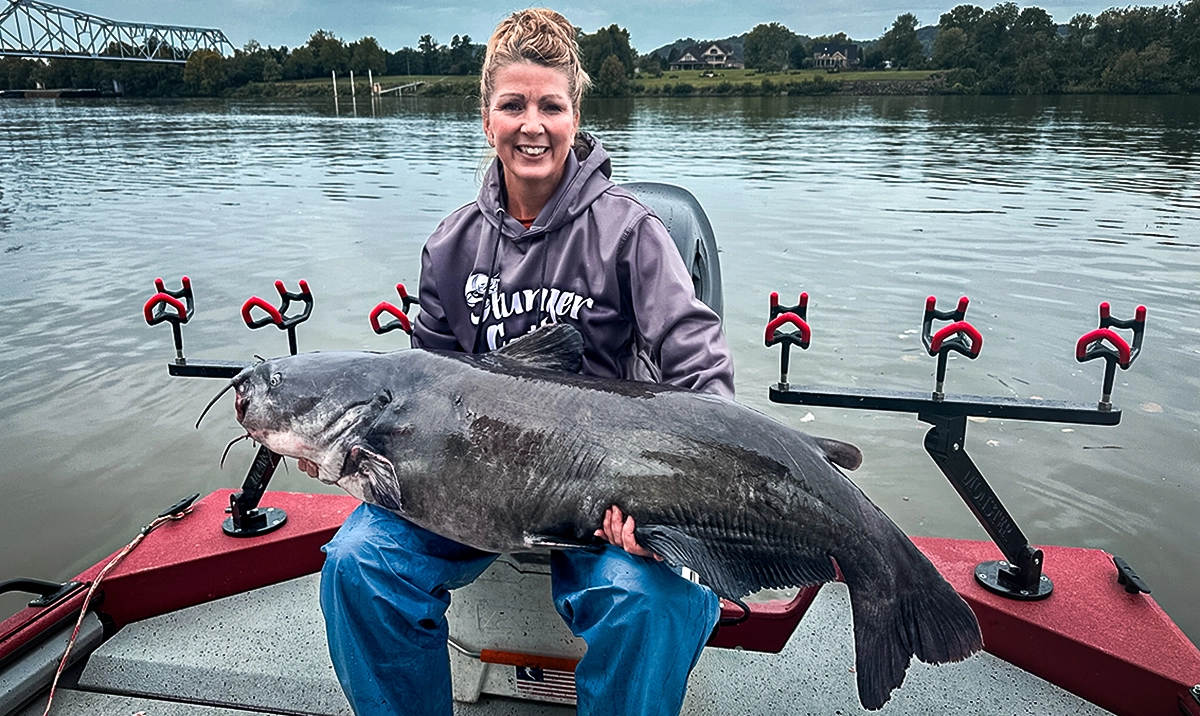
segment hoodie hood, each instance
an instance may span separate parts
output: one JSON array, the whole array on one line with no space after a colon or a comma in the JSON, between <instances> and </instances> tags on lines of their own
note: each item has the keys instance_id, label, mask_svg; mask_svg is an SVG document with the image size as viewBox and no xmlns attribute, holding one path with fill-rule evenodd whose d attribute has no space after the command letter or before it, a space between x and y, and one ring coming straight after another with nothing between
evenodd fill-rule
<instances>
[{"instance_id":1,"label":"hoodie hood","mask_svg":"<svg viewBox=\"0 0 1200 716\"><path fill-rule=\"evenodd\" d=\"M528 230L505 210L506 197L500 159L494 159L487 171L476 202L487 222L500 231L500 235L513 241L520 242L551 232L569 223L587 210L590 205L611 187L611 162L609 156L598 139L584 132L577 133L573 151L569 154L563 177L554 193Z\"/></svg>"}]
</instances>

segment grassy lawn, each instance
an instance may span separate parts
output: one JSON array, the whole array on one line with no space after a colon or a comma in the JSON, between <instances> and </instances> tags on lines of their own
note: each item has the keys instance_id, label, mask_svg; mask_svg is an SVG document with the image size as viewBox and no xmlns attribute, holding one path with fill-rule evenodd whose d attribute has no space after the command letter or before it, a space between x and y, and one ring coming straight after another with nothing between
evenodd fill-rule
<instances>
[{"instance_id":1,"label":"grassy lawn","mask_svg":"<svg viewBox=\"0 0 1200 716\"><path fill-rule=\"evenodd\" d=\"M797 70L765 73L752 70L719 70L714 73L709 73L699 70L682 70L678 71L664 71L661 77L638 76L631 82L641 85L647 89L682 83L690 84L698 89L708 86L715 86L723 82L728 82L736 85L747 82L758 84L767 78L775 83L799 82L810 81L819 76L823 79L833 81L871 80L875 81L924 80L931 75L932 71L919 70L853 71L830 73L823 70Z\"/></svg>"},{"instance_id":2,"label":"grassy lawn","mask_svg":"<svg viewBox=\"0 0 1200 716\"><path fill-rule=\"evenodd\" d=\"M798 70L782 72L760 72L752 70L723 70L712 73L697 70L665 71L660 77L640 75L630 82L634 94L658 95L665 86L667 94L679 94L680 85L690 85L692 89L682 94L707 94L724 83L734 86L733 94L757 95L763 81L769 81L778 86L810 82L819 78L831 82L868 80L877 82L898 81L920 81L928 78L934 72L922 70L857 71L830 73L823 70ZM448 95L474 95L478 93L478 78L474 76L389 75L373 77L374 81L384 90L419 82L424 83L418 88L405 89L404 95L418 94L431 96ZM314 96L332 94L331 78L312 79L280 82L270 86L259 83L241 92L252 95L261 93L266 96ZM344 97L351 95L349 74L338 74L338 95ZM355 75L356 94L369 95L367 75ZM729 94L730 88L716 89L716 94Z\"/></svg>"}]
</instances>

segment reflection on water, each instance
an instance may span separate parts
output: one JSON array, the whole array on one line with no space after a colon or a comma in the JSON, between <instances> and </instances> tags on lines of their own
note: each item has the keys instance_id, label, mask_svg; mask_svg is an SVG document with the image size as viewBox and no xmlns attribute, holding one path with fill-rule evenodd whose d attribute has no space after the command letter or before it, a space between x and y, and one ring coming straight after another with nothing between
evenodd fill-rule
<instances>
[{"instance_id":1,"label":"reflection on water","mask_svg":"<svg viewBox=\"0 0 1200 716\"><path fill-rule=\"evenodd\" d=\"M1128 558L1191 637L1200 639L1200 621L1188 601L1200 571L1195 535L1200 378L1200 195L1196 151L1200 114L1198 98L841 98L752 98L627 99L586 104L583 124L605 141L618 181L667 181L688 187L707 209L722 247L727 332L734 350L740 400L808 431L855 442L867 458L854 480L910 533L986 539L920 446L925 427L910 416L813 409L784 408L765 401L766 386L777 378L777 355L760 344L769 292L810 293L813 346L793 356L792 383L898 390L930 390L933 368L917 332L926 295L945 305L970 295L969 318L986 338L980 359L950 362L949 392L1095 401L1103 366L1073 361L1074 340L1097 325L1097 304L1109 300L1118 318L1149 306L1145 351L1130 371L1120 372L1114 398L1125 417L1116 429L1000 421L970 423L968 449L1034 543L1100 547ZM400 281L415 287L420 247L442 216L473 198L485 149L473 100L346 102L337 115L326 101L0 102L0 286L0 542L0 576L66 578L118 547L153 515L185 494L238 485L252 452L237 447L225 471L216 465L224 444L239 432L224 402L198 431L190 426L219 383L170 379L162 366L172 355L168 329L146 327L139 316L157 275L174 285L187 273L196 291L197 315L183 333L188 356L231 359L286 351L283 332L242 328L237 309L250 294L273 296L272 281L307 279L317 298L312 320L298 329L300 350L401 347L403 340L369 333L366 313ZM293 469L275 478L278 489L325 490ZM0 600L0 615L19 604Z\"/></svg>"}]
</instances>

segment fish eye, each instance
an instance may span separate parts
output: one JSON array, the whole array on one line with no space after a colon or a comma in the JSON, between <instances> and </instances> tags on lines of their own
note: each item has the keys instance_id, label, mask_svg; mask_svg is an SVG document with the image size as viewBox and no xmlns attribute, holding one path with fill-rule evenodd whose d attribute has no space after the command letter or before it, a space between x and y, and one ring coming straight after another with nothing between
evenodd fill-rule
<instances>
[{"instance_id":1,"label":"fish eye","mask_svg":"<svg viewBox=\"0 0 1200 716\"><path fill-rule=\"evenodd\" d=\"M275 387L279 385L282 381L282 375L277 372L271 375L268 382L271 387Z\"/></svg>"}]
</instances>

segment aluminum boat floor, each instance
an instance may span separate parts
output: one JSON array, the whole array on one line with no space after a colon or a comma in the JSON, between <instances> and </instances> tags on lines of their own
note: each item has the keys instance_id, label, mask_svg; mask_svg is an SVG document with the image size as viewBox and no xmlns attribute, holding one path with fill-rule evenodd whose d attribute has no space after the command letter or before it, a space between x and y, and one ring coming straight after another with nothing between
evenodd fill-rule
<instances>
[{"instance_id":1,"label":"aluminum boat floor","mask_svg":"<svg viewBox=\"0 0 1200 716\"><path fill-rule=\"evenodd\" d=\"M157 716L240 716L247 713L344 716L352 713L334 676L325 641L323 620L318 603L318 576L312 575L129 625L92 653L75 686L56 697L55 714L101 713L134 714L140 711ZM780 655L712 648L706 649L691 677L683 712L689 716L722 716L726 714L864 714L855 691L848 593L843 584L826 584ZM879 714L1039 714L1065 716L1109 713L984 652L961 663L934 667L914 661L903 685ZM486 696L477 704L455 704L455 713L464 716L561 716L575 712L573 708ZM38 716L44 707L41 700L23 711L20 716Z\"/></svg>"}]
</instances>

